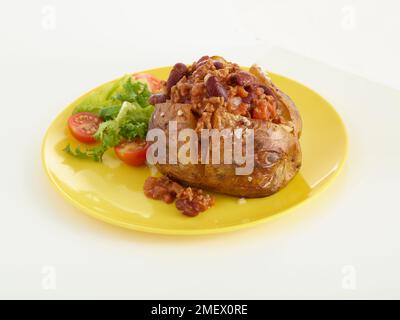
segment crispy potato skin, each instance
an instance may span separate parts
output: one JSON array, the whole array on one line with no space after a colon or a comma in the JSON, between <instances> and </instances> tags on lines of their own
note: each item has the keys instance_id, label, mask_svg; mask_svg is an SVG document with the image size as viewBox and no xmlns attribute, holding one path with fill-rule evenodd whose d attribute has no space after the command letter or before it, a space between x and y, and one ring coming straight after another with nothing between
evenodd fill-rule
<instances>
[{"instance_id":1,"label":"crispy potato skin","mask_svg":"<svg viewBox=\"0 0 400 320\"><path fill-rule=\"evenodd\" d=\"M302 120L299 112L297 108L289 96L279 90L275 87L275 91L278 102L278 107L281 111L284 118L291 122L294 130L293 132L296 137L300 138L302 130Z\"/></svg>"},{"instance_id":2,"label":"crispy potato skin","mask_svg":"<svg viewBox=\"0 0 400 320\"><path fill-rule=\"evenodd\" d=\"M161 173L183 184L216 192L241 197L263 197L273 194L288 184L298 171L301 165L301 151L298 139L301 132L301 119L296 108L290 98L279 91L278 94L280 99L285 99L285 106L289 105L288 109L281 113L294 123L292 127L284 126L265 121L254 119L249 119L229 113L219 109L213 115L213 128L219 129L230 128L236 128L246 122L246 127L254 129L254 169L251 175L240 176L235 174L236 164L175 164L158 164L157 167ZM195 129L197 121L191 110L191 105L168 102L157 104L149 125L149 129L158 128L163 129L168 139L168 122L176 119L178 132L186 128ZM221 159L223 159L223 153L221 149ZM183 144L178 142L178 148Z\"/></svg>"}]
</instances>

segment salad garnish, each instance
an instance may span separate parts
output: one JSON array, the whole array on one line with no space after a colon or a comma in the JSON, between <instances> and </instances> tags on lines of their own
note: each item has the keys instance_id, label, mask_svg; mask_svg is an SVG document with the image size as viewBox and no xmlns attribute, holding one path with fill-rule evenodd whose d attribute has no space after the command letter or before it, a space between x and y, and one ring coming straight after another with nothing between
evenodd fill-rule
<instances>
[{"instance_id":1,"label":"salad garnish","mask_svg":"<svg viewBox=\"0 0 400 320\"><path fill-rule=\"evenodd\" d=\"M72 156L82 159L90 159L98 162L101 161L104 154L108 149L113 148L130 141L135 141L144 140L147 133L149 120L154 110L154 106L149 103L149 98L151 94L146 81L136 80L137 76L133 79L131 75L127 75L115 81L102 87L86 96L74 110L72 115L69 120L69 127L75 138L81 142L85 143L98 142L99 144L93 147L83 147L79 145L73 149L69 143L64 149L65 152ZM158 79L153 77L153 82Z\"/></svg>"}]
</instances>

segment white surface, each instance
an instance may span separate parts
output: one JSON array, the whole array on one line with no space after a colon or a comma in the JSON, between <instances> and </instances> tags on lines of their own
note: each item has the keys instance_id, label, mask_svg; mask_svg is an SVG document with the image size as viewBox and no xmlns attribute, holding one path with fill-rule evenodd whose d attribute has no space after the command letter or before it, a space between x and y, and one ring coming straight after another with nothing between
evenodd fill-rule
<instances>
[{"instance_id":1,"label":"white surface","mask_svg":"<svg viewBox=\"0 0 400 320\"><path fill-rule=\"evenodd\" d=\"M131 1L48 1L2 1L0 5L0 85L2 94L0 130L2 141L0 196L1 209L0 238L0 297L7 298L351 298L400 298L400 246L398 201L400 172L399 129L400 93L381 84L399 89L399 63L400 43L396 40L400 29L397 13L400 7L397 1L200 1L192 2L168 1L135 3ZM41 168L40 153L41 140L49 123L64 106L92 87L125 73L182 61L192 61L204 53L217 53L246 66L255 60L274 71L293 78L310 86L333 103L347 125L350 141L349 159L343 172L331 187L313 201L273 222L235 233L203 237L165 237L132 232L107 225L85 216L66 202L52 189Z\"/></svg>"}]
</instances>

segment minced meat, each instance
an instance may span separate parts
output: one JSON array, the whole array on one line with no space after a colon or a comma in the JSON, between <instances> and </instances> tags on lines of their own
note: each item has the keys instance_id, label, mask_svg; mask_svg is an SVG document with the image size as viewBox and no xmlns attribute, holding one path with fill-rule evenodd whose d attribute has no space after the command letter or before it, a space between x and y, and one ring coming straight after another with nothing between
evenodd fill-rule
<instances>
[{"instance_id":1,"label":"minced meat","mask_svg":"<svg viewBox=\"0 0 400 320\"><path fill-rule=\"evenodd\" d=\"M147 197L157 200L161 200L169 204L176 200L176 206L179 211L188 216L195 216L213 206L215 202L214 197L206 193L199 189L189 187L185 188L166 177L148 177L145 182L144 187L144 192Z\"/></svg>"}]
</instances>

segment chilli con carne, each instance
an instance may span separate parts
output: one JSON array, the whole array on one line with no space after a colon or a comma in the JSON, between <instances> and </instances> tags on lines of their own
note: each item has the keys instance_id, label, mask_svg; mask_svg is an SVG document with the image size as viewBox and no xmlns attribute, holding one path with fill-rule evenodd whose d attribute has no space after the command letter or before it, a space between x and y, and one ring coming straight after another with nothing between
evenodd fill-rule
<instances>
[{"instance_id":1,"label":"chilli con carne","mask_svg":"<svg viewBox=\"0 0 400 320\"><path fill-rule=\"evenodd\" d=\"M146 179L144 186L144 192L147 197L157 200L163 201L166 203L172 203L176 200L175 204L177 209L185 215L193 217L213 206L215 202L214 196L205 193L200 189L188 187L186 188L166 177L150 177Z\"/></svg>"},{"instance_id":2,"label":"chilli con carne","mask_svg":"<svg viewBox=\"0 0 400 320\"><path fill-rule=\"evenodd\" d=\"M225 60L221 57L212 57L204 56L188 67L182 63L175 64L171 71L165 87L164 93L159 93L150 97L150 101L156 103L160 103L170 100L174 103L191 103L193 112L198 115L199 119L197 129L212 128L210 121L215 110L222 108L233 114L239 115L254 119L266 120L276 123L281 123L282 119L277 110L276 99L273 94L255 75L243 70L236 64Z\"/></svg>"}]
</instances>

